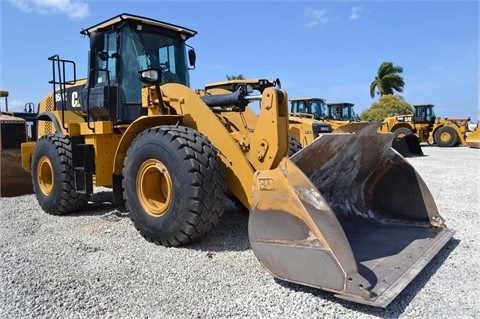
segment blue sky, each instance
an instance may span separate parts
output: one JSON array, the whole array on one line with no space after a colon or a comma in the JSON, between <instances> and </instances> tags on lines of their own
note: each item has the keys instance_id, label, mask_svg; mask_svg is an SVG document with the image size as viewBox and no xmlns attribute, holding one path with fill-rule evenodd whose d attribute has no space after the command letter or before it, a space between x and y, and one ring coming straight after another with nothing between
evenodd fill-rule
<instances>
[{"instance_id":1,"label":"blue sky","mask_svg":"<svg viewBox=\"0 0 480 319\"><path fill-rule=\"evenodd\" d=\"M82 78L87 75L87 52L90 41L79 34L81 30L122 13L136 14L184 26L199 32L189 43L197 53L196 69L191 72L191 88L202 88L205 83L225 80L227 75L243 75L248 78L279 78L290 98L312 96L325 98L329 102L354 102L356 112L360 113L379 98L370 98L369 88L382 62L389 61L404 68L403 76L406 84L402 95L410 104L435 103L437 117L471 117L473 123L479 120L479 1L224 1L96 1L74 0L0 0L1 47L0 54L0 89L9 91L9 110L22 110L27 102L37 103L50 92L51 66L48 57L57 53L62 58L75 61L77 65L77 77Z\"/></svg>"}]
</instances>

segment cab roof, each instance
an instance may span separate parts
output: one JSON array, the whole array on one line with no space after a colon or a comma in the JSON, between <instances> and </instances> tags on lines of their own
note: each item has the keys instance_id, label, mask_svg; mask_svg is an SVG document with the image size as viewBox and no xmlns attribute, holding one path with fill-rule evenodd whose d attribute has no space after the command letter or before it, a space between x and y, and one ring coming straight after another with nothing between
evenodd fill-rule
<instances>
[{"instance_id":1,"label":"cab roof","mask_svg":"<svg viewBox=\"0 0 480 319\"><path fill-rule=\"evenodd\" d=\"M84 29L79 33L89 36L93 33L100 29L106 28L108 27L117 25L126 21L130 21L139 22L143 24L151 25L157 27L168 29L185 35L187 39L196 35L197 33L196 31L180 26L157 20L126 13L123 13L118 15L100 23L88 28Z\"/></svg>"},{"instance_id":2,"label":"cab roof","mask_svg":"<svg viewBox=\"0 0 480 319\"><path fill-rule=\"evenodd\" d=\"M308 101L315 100L321 100L325 102L326 100L324 98L316 97L306 97L304 98L292 98L288 100L293 101L299 101L303 100L307 101L308 99Z\"/></svg>"},{"instance_id":3,"label":"cab roof","mask_svg":"<svg viewBox=\"0 0 480 319\"><path fill-rule=\"evenodd\" d=\"M327 103L327 106L334 106L341 105L352 106L356 105L354 103L346 102L333 102L331 103Z\"/></svg>"},{"instance_id":4,"label":"cab roof","mask_svg":"<svg viewBox=\"0 0 480 319\"><path fill-rule=\"evenodd\" d=\"M416 104L411 106L415 107L434 107L434 105L432 104Z\"/></svg>"}]
</instances>

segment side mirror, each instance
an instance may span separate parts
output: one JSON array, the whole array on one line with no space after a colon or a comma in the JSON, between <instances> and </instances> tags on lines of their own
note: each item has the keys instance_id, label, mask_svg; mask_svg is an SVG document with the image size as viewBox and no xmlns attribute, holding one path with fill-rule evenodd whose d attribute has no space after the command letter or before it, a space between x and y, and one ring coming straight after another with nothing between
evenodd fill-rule
<instances>
[{"instance_id":1,"label":"side mirror","mask_svg":"<svg viewBox=\"0 0 480 319\"><path fill-rule=\"evenodd\" d=\"M194 50L193 49L189 49L188 52L188 58L190 66L194 67L193 68L193 69L195 68L196 58L196 54Z\"/></svg>"},{"instance_id":2,"label":"side mirror","mask_svg":"<svg viewBox=\"0 0 480 319\"><path fill-rule=\"evenodd\" d=\"M100 52L104 50L104 34L100 32L95 32L90 35L90 49L95 52Z\"/></svg>"}]
</instances>

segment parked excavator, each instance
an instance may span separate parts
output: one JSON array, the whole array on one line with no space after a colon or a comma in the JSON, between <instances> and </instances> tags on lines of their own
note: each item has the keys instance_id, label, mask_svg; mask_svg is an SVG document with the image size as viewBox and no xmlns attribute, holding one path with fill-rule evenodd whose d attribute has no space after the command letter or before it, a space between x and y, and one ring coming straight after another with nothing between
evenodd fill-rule
<instances>
[{"instance_id":1,"label":"parked excavator","mask_svg":"<svg viewBox=\"0 0 480 319\"><path fill-rule=\"evenodd\" d=\"M446 225L425 182L408 162L391 149L393 134L378 134L378 125L372 124L354 133L324 134L292 156L288 157L288 96L285 90L267 86L259 96L244 90L201 96L189 87L189 70L195 66L195 51L185 42L197 32L187 28L153 19L127 14L122 14L80 31L90 39L89 71L86 79L77 81L74 69L75 63L55 55L50 57L54 71L53 91L39 103L38 141L22 143L22 165L32 175L36 197L42 209L48 214L61 215L82 211L97 186L112 188L114 202L124 204L134 225L146 240L167 246L179 246L198 240L217 225L223 213L227 191L249 208L248 234L253 252L263 266L276 278L333 292L338 297L367 305L386 307L446 244L454 234ZM238 125L234 118L249 122L246 105L257 100L261 107L254 125ZM73 79L64 79L63 74L74 74Z\"/></svg>"},{"instance_id":2,"label":"parked excavator","mask_svg":"<svg viewBox=\"0 0 480 319\"><path fill-rule=\"evenodd\" d=\"M1 164L0 169L0 197L10 197L24 195L33 193L33 189L31 175L22 168L21 161L21 143L34 139L36 137L31 135L31 132L36 132L35 125L36 114L32 108L33 103L27 103L26 108L29 107L29 111L21 112L10 112L8 108L8 101L9 91L1 90L0 95L3 101L4 108L0 107L0 146L1 154L0 160Z\"/></svg>"}]
</instances>

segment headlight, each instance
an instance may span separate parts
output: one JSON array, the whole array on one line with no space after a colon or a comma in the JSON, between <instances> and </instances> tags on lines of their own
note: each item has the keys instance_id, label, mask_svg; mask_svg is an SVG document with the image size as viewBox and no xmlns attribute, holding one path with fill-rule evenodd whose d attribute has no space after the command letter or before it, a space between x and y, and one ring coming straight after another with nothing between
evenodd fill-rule
<instances>
[{"instance_id":1,"label":"headlight","mask_svg":"<svg viewBox=\"0 0 480 319\"><path fill-rule=\"evenodd\" d=\"M161 81L161 70L156 68L150 68L152 69L148 69L140 71L139 70L140 76L140 80L144 83L153 84L162 82Z\"/></svg>"}]
</instances>

